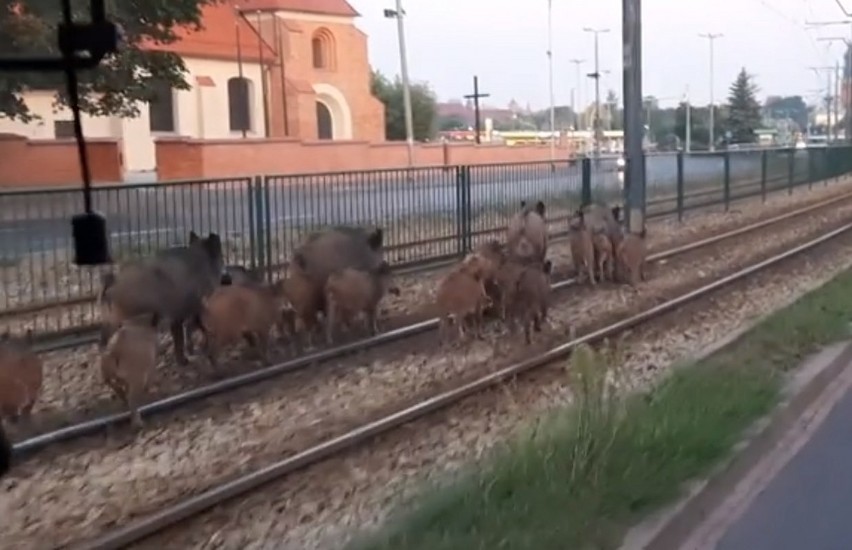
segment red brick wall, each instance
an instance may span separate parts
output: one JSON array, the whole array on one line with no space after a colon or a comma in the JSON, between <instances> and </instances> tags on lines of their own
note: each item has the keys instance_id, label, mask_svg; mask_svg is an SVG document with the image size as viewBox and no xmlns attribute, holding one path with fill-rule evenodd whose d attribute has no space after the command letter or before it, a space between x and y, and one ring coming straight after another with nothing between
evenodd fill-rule
<instances>
[{"instance_id":1,"label":"red brick wall","mask_svg":"<svg viewBox=\"0 0 852 550\"><path fill-rule=\"evenodd\" d=\"M82 182L77 146L75 140L29 140L23 136L7 134L0 134L0 187L10 188L54 186L79 186ZM94 183L115 183L123 180L123 170L119 146L116 141L104 139L87 139L87 147Z\"/></svg>"},{"instance_id":2,"label":"red brick wall","mask_svg":"<svg viewBox=\"0 0 852 550\"><path fill-rule=\"evenodd\" d=\"M370 143L357 141L345 142L302 142L290 139L260 139L200 140L180 138L158 139L156 146L158 175L161 180L214 178L264 174L289 174L401 168L407 166L407 146L401 142ZM415 152L415 165L422 166L542 161L550 159L550 146L518 146L459 144L417 144ZM557 147L556 158L566 159L571 152L567 148Z\"/></svg>"}]
</instances>

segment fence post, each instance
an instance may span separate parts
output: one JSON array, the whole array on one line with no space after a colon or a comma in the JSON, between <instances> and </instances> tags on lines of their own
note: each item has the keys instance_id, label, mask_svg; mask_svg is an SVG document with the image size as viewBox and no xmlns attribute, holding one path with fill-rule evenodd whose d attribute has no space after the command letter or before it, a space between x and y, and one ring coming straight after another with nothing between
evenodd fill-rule
<instances>
[{"instance_id":1,"label":"fence post","mask_svg":"<svg viewBox=\"0 0 852 550\"><path fill-rule=\"evenodd\" d=\"M471 207L470 200L470 166L456 166L456 187L457 217L458 253L460 257L464 256L470 249L470 244L472 240L470 228Z\"/></svg>"},{"instance_id":2,"label":"fence post","mask_svg":"<svg viewBox=\"0 0 852 550\"><path fill-rule=\"evenodd\" d=\"M768 152L765 148L761 153L761 179L760 183L762 203L765 203L766 199L767 191Z\"/></svg>"},{"instance_id":3,"label":"fence post","mask_svg":"<svg viewBox=\"0 0 852 550\"><path fill-rule=\"evenodd\" d=\"M808 187L810 191L813 187L813 183L815 179L816 175L816 170L814 164L814 151L808 148L807 153L807 159L808 181Z\"/></svg>"},{"instance_id":4,"label":"fence post","mask_svg":"<svg viewBox=\"0 0 852 550\"><path fill-rule=\"evenodd\" d=\"M795 154L796 150L792 148L788 150L788 195L792 195L795 181Z\"/></svg>"},{"instance_id":5,"label":"fence post","mask_svg":"<svg viewBox=\"0 0 852 550\"><path fill-rule=\"evenodd\" d=\"M264 196L264 223L266 239L265 241L266 247L266 256L265 254L266 265L267 281L271 283L273 274L272 272L277 262L273 262L273 244L274 236L272 222L272 207L271 186L268 177L262 176L262 185Z\"/></svg>"},{"instance_id":6,"label":"fence post","mask_svg":"<svg viewBox=\"0 0 852 550\"><path fill-rule=\"evenodd\" d=\"M246 179L246 195L245 200L247 205L248 221L248 226L247 230L249 237L249 260L252 270L257 269L258 258L256 242L256 219L254 193L255 181L254 177Z\"/></svg>"},{"instance_id":7,"label":"fence post","mask_svg":"<svg viewBox=\"0 0 852 550\"><path fill-rule=\"evenodd\" d=\"M591 159L585 156L582 160L582 171L581 194L581 206L591 204L592 200L591 177L592 172L591 169Z\"/></svg>"},{"instance_id":8,"label":"fence post","mask_svg":"<svg viewBox=\"0 0 852 550\"><path fill-rule=\"evenodd\" d=\"M677 168L676 175L677 173L676 186L676 206L678 219L679 223L683 219L684 207L684 151L679 151L676 158Z\"/></svg>"},{"instance_id":9,"label":"fence post","mask_svg":"<svg viewBox=\"0 0 852 550\"><path fill-rule=\"evenodd\" d=\"M731 195L731 180L730 157L730 152L726 150L723 154L724 178L723 198L724 202L725 212L729 211Z\"/></svg>"},{"instance_id":10,"label":"fence post","mask_svg":"<svg viewBox=\"0 0 852 550\"><path fill-rule=\"evenodd\" d=\"M255 176L253 187L254 191L253 195L255 228L256 236L255 246L256 258L256 269L265 274L267 265L266 258L266 253L265 206L264 176Z\"/></svg>"}]
</instances>

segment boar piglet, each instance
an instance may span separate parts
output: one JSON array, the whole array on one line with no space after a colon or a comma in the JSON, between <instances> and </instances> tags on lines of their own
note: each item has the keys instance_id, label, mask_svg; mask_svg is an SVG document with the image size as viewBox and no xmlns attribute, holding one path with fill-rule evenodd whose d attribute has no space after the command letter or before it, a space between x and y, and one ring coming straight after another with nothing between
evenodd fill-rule
<instances>
[{"instance_id":1,"label":"boar piglet","mask_svg":"<svg viewBox=\"0 0 852 550\"><path fill-rule=\"evenodd\" d=\"M40 393L43 380L43 367L42 362L38 356L32 349L32 332L28 330L24 337L13 336L7 332L0 337L0 417L15 421L19 419L29 420L32 409Z\"/></svg>"},{"instance_id":2,"label":"boar piglet","mask_svg":"<svg viewBox=\"0 0 852 550\"><path fill-rule=\"evenodd\" d=\"M646 281L646 257L647 253L646 244L646 232L644 228L641 233L637 234L633 233L626 233L617 250L616 255L617 260L627 275L629 284L635 288L637 284L638 280Z\"/></svg>"},{"instance_id":3,"label":"boar piglet","mask_svg":"<svg viewBox=\"0 0 852 550\"><path fill-rule=\"evenodd\" d=\"M600 281L608 280L614 282L614 266L615 262L613 244L609 236L604 233L592 234L592 239L597 272Z\"/></svg>"},{"instance_id":4,"label":"boar piglet","mask_svg":"<svg viewBox=\"0 0 852 550\"><path fill-rule=\"evenodd\" d=\"M325 298L328 315L326 319L326 338L329 344L334 343L334 332L338 325L343 325L350 331L355 316L364 315L368 332L374 336L378 331L377 315L379 303L387 293L399 296L400 291L393 283L390 265L384 260L378 267L369 271L347 268L329 276L325 289Z\"/></svg>"},{"instance_id":5,"label":"boar piglet","mask_svg":"<svg viewBox=\"0 0 852 550\"><path fill-rule=\"evenodd\" d=\"M137 428L141 428L143 424L138 408L145 394L156 369L158 338L157 324L159 319L154 315L141 315L124 320L116 331L112 334L100 359L101 372L104 382L127 407L131 416L131 424Z\"/></svg>"},{"instance_id":6,"label":"boar piglet","mask_svg":"<svg viewBox=\"0 0 852 550\"><path fill-rule=\"evenodd\" d=\"M585 276L589 282L594 285L595 281L594 271L595 267L594 240L593 242L592 231L586 220L586 215L581 208L575 214L569 224L569 237L572 260L578 280Z\"/></svg>"},{"instance_id":7,"label":"boar piglet","mask_svg":"<svg viewBox=\"0 0 852 550\"><path fill-rule=\"evenodd\" d=\"M520 321L524 329L525 340L527 344L531 344L531 328L537 332L541 332L541 324L547 316L549 297L551 292L550 277L552 270L552 263L549 259L541 264L525 266L518 279L511 308L513 321L510 330L514 331L514 320Z\"/></svg>"},{"instance_id":8,"label":"boar piglet","mask_svg":"<svg viewBox=\"0 0 852 550\"><path fill-rule=\"evenodd\" d=\"M546 255L548 243L548 233L545 218L545 204L540 201L532 208L528 207L522 200L521 210L510 219L507 232L507 243L509 256L520 260L528 260L543 261Z\"/></svg>"},{"instance_id":9,"label":"boar piglet","mask_svg":"<svg viewBox=\"0 0 852 550\"><path fill-rule=\"evenodd\" d=\"M439 337L442 344L446 342L446 332L451 321L458 326L459 340L465 336L464 324L468 319L472 320L476 337L481 339L482 314L485 307L491 306L491 300L486 293L482 279L463 270L453 270L442 280L437 290L435 305L440 319L439 330Z\"/></svg>"},{"instance_id":10,"label":"boar piglet","mask_svg":"<svg viewBox=\"0 0 852 550\"><path fill-rule=\"evenodd\" d=\"M287 309L283 293L278 285L230 285L217 288L209 297L204 300L201 321L206 337L206 354L212 366L218 369L218 355L224 347L233 346L244 340L250 344L264 362L268 362L268 346L272 326L280 326L282 311Z\"/></svg>"},{"instance_id":11,"label":"boar piglet","mask_svg":"<svg viewBox=\"0 0 852 550\"><path fill-rule=\"evenodd\" d=\"M319 327L318 316L323 307L324 297L322 292L317 292L316 283L304 270L298 259L290 265L287 275L278 285L286 301L289 305L289 312L295 335L301 334L303 338L296 337L293 342L299 347L313 347L313 336Z\"/></svg>"}]
</instances>

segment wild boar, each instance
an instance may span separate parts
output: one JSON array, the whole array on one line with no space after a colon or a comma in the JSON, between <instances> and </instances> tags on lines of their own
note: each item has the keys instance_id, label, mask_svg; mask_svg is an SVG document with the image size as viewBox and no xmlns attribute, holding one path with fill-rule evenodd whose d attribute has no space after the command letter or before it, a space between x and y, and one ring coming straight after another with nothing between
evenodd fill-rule
<instances>
[{"instance_id":1,"label":"wild boar","mask_svg":"<svg viewBox=\"0 0 852 550\"><path fill-rule=\"evenodd\" d=\"M455 322L458 327L459 339L464 338L465 333L464 324L470 318L473 324L475 336L481 339L482 311L492 303L485 290L482 279L461 270L452 270L441 282L437 290L435 305L440 320L439 329L439 338L442 344L446 343L446 335L450 322Z\"/></svg>"},{"instance_id":2,"label":"wild boar","mask_svg":"<svg viewBox=\"0 0 852 550\"><path fill-rule=\"evenodd\" d=\"M544 261L547 252L548 240L548 232L545 217L545 204L539 200L533 208L528 207L522 200L521 205L521 211L514 215L510 221L508 227L507 243L509 256L520 260L539 261Z\"/></svg>"},{"instance_id":3,"label":"wild boar","mask_svg":"<svg viewBox=\"0 0 852 550\"><path fill-rule=\"evenodd\" d=\"M644 227L640 234L630 233L626 233L616 253L617 261L621 264L622 268L627 276L629 284L635 288L638 280L646 281L646 231Z\"/></svg>"},{"instance_id":4,"label":"wild boar","mask_svg":"<svg viewBox=\"0 0 852 550\"><path fill-rule=\"evenodd\" d=\"M340 323L350 329L354 318L360 314L364 315L369 333L375 335L378 331L377 315L379 303L387 293L399 296L399 288L393 285L390 265L384 261L373 271L366 271L348 268L330 275L327 281L325 290L328 315L326 321L326 338L329 345L334 342L334 330Z\"/></svg>"},{"instance_id":5,"label":"wild boar","mask_svg":"<svg viewBox=\"0 0 852 550\"><path fill-rule=\"evenodd\" d=\"M158 323L157 315L142 315L124 319L116 331L112 334L100 359L101 374L105 383L125 405L130 412L132 425L136 428L141 428L143 424L138 408L146 392L151 379L155 374L157 359L158 335L157 327Z\"/></svg>"},{"instance_id":6,"label":"wild boar","mask_svg":"<svg viewBox=\"0 0 852 550\"><path fill-rule=\"evenodd\" d=\"M303 244L294 251L292 263L304 272L312 283L312 288L321 312L326 313L325 302L325 285L329 275L347 268L370 271L377 268L383 260L383 229L377 228L371 232L359 227L337 226L330 229L309 235Z\"/></svg>"},{"instance_id":7,"label":"wild boar","mask_svg":"<svg viewBox=\"0 0 852 550\"><path fill-rule=\"evenodd\" d=\"M551 289L550 282L550 277L552 270L552 264L550 260L546 260L543 264L525 266L518 279L510 308L511 312L511 318L510 330L514 333L514 320L520 321L524 329L525 343L531 344L531 328L537 332L541 332L541 324L547 317L549 297Z\"/></svg>"},{"instance_id":8,"label":"wild boar","mask_svg":"<svg viewBox=\"0 0 852 550\"><path fill-rule=\"evenodd\" d=\"M189 333L186 342L187 351L193 353L192 330L200 327L199 318L203 299L221 284L223 269L223 255L221 238L213 232L201 239L193 230L190 234L188 245L175 247L163 250L151 257L128 263L121 267L117 275L105 274L99 298L104 317L100 342L102 347L106 345L113 330L125 319L142 315L154 315L169 322L177 362L182 365L189 363L184 350L185 330Z\"/></svg>"},{"instance_id":9,"label":"wild boar","mask_svg":"<svg viewBox=\"0 0 852 550\"><path fill-rule=\"evenodd\" d=\"M319 327L318 317L324 302L324 293L317 294L315 290L315 283L296 262L289 266L287 277L278 283L282 293L289 305L293 321L294 341L298 347L313 347L313 336ZM298 333L303 335L303 339L297 338Z\"/></svg>"},{"instance_id":10,"label":"wild boar","mask_svg":"<svg viewBox=\"0 0 852 550\"><path fill-rule=\"evenodd\" d=\"M499 302L498 303L500 319L506 322L510 304L514 302L518 281L527 264L511 259L503 263L496 277L496 285L499 290Z\"/></svg>"},{"instance_id":11,"label":"wild boar","mask_svg":"<svg viewBox=\"0 0 852 550\"><path fill-rule=\"evenodd\" d=\"M22 419L28 421L33 407L40 393L43 380L43 368L42 361L32 349L32 332L28 330L24 337L13 336L7 332L0 336L0 417L15 421Z\"/></svg>"},{"instance_id":12,"label":"wild boar","mask_svg":"<svg viewBox=\"0 0 852 550\"><path fill-rule=\"evenodd\" d=\"M270 334L273 326L280 326L283 312L287 306L281 287L275 284L271 285L250 284L221 286L203 300L201 323L205 333L205 350L209 361L214 368L218 368L218 355L222 348L235 345L243 340L247 341L255 350L264 363L268 362L268 349Z\"/></svg>"},{"instance_id":13,"label":"wild boar","mask_svg":"<svg viewBox=\"0 0 852 550\"><path fill-rule=\"evenodd\" d=\"M591 230L586 221L585 214L581 208L575 214L569 224L569 237L572 260L578 280L582 279L584 275L592 285L596 284L594 272L595 266L594 243Z\"/></svg>"},{"instance_id":14,"label":"wild boar","mask_svg":"<svg viewBox=\"0 0 852 550\"><path fill-rule=\"evenodd\" d=\"M598 275L600 281L608 280L614 283L614 269L615 262L613 244L609 236L603 233L591 235L594 248L594 256L596 259L596 267Z\"/></svg>"}]
</instances>

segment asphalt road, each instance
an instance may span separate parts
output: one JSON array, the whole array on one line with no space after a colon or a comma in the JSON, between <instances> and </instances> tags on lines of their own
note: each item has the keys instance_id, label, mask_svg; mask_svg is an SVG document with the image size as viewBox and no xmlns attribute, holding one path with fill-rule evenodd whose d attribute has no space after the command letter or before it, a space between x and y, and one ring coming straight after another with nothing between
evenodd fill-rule
<instances>
[{"instance_id":1,"label":"asphalt road","mask_svg":"<svg viewBox=\"0 0 852 550\"><path fill-rule=\"evenodd\" d=\"M748 509L728 531L716 547L720 550L852 550L852 393L847 393L837 404L811 438L805 445L754 500Z\"/></svg>"},{"instance_id":2,"label":"asphalt road","mask_svg":"<svg viewBox=\"0 0 852 550\"><path fill-rule=\"evenodd\" d=\"M314 227L334 223L368 223L388 226L395 220L425 215L455 219L459 202L455 171L438 168L418 170L413 180L405 180L399 170L361 174L319 175L273 178L267 198L250 189L249 181L238 179L213 183L127 185L97 190L94 199L96 209L106 214L113 241L129 247L142 240L160 246L183 241L191 228L203 232L214 230L225 236L245 236L259 204L269 203L263 222L278 234L293 226ZM0 193L0 260L12 260L26 254L70 247L70 217L83 209L79 191ZM502 206L514 210L520 200L552 199L570 193L580 194L581 168L579 163L570 166L564 160L553 170L549 164L510 166L472 166L470 173L470 199L474 216L474 229L491 229L497 222L476 215L480 211ZM721 156L691 155L684 158L685 187L717 178L721 183L724 163ZM674 188L677 174L675 154L648 156L646 167L649 186ZM592 185L595 192L618 189L619 179L615 157L601 159L592 171ZM731 154L731 180L754 179L760 176L760 154ZM773 170L786 166L784 159L774 158ZM803 151L797 158L804 166L807 153ZM421 229L415 228L409 238L416 238Z\"/></svg>"}]
</instances>

